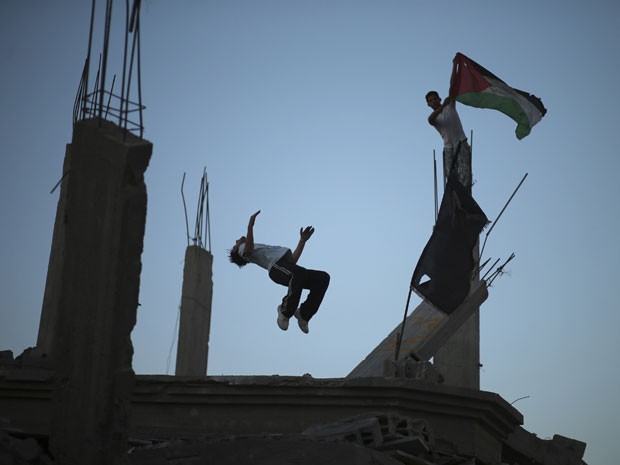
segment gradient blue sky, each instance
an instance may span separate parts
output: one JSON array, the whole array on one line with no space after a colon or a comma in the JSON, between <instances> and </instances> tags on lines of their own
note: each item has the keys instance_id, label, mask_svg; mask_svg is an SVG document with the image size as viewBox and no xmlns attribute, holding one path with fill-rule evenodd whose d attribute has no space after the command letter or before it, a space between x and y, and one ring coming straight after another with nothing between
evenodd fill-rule
<instances>
[{"instance_id":1,"label":"gradient blue sky","mask_svg":"<svg viewBox=\"0 0 620 465\"><path fill-rule=\"evenodd\" d=\"M508 274L496 280L481 311L481 386L513 403L525 416L525 428L546 439L556 433L586 441L588 465L606 465L617 462L617 426L620 413L619 313L616 289L620 262L618 206L620 159L613 150L619 122L620 4L613 1L492 2L295 0L145 2L142 9L142 78L146 134L155 147L146 178L149 198L138 323L134 330L134 367L137 373L174 373L174 354L169 360L178 312L186 237L180 186L183 173L187 172L185 194L195 206L203 166L209 175L214 289L208 374L311 374L317 378L345 376L401 320L412 271L432 230L434 213L432 152L441 149L440 136L427 123L426 90L447 93L452 57L460 50L514 86L539 95L550 112L525 140L517 141L512 120L496 112L458 106L466 132L474 130L474 196L492 221L525 173L528 178L487 241L485 257L506 259L514 251ZM0 232L0 348L18 353L35 345L58 194L49 192L61 177L65 145L72 137L72 107L86 52L90 1L0 0L0 197L3 226ZM245 230L249 214L262 209L255 228L256 241L295 246L300 226L313 224L317 231L306 247L301 264L329 271L333 281L307 336L293 326L285 334L276 327L275 309L284 291L259 268L238 269L227 262L226 251ZM120 47L114 47L110 59L120 63Z\"/></svg>"}]
</instances>

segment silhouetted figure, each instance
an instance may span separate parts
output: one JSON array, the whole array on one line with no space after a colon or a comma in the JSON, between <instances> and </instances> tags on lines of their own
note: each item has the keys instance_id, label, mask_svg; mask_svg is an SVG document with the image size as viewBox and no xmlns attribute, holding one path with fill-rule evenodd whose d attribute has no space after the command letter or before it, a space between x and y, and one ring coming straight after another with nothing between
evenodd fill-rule
<instances>
[{"instance_id":1,"label":"silhouetted figure","mask_svg":"<svg viewBox=\"0 0 620 465\"><path fill-rule=\"evenodd\" d=\"M308 322L318 310L328 287L330 279L329 274L323 271L307 269L296 264L303 251L305 244L315 231L311 225L300 229L300 239L294 251L285 247L268 245L254 242L253 226L260 209L250 217L246 235L239 238L229 253L230 262L242 267L249 263L253 263L267 270L271 280L278 284L288 287L288 291L277 309L277 324L283 331L288 329L289 320L293 315L297 318L300 329L305 333L309 333ZM301 295L303 288L310 291L305 301L299 306Z\"/></svg>"}]
</instances>

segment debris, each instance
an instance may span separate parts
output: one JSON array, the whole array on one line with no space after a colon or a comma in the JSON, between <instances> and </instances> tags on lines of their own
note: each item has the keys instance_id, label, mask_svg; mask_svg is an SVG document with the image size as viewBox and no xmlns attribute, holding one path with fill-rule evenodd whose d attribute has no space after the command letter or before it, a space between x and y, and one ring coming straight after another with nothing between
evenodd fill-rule
<instances>
[{"instance_id":1,"label":"debris","mask_svg":"<svg viewBox=\"0 0 620 465\"><path fill-rule=\"evenodd\" d=\"M444 382L443 376L436 370L431 362L427 361L417 361L411 357L407 357L398 361L390 360L385 360L384 365L384 377L397 377L410 378L435 384L440 384Z\"/></svg>"}]
</instances>

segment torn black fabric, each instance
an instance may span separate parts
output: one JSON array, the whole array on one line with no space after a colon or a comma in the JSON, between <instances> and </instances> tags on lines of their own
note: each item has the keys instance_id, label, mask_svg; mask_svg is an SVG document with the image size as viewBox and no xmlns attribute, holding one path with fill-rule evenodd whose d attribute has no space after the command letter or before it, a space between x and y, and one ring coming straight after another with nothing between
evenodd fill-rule
<instances>
[{"instance_id":1,"label":"torn black fabric","mask_svg":"<svg viewBox=\"0 0 620 465\"><path fill-rule=\"evenodd\" d=\"M465 300L469 292L475 265L473 251L482 230L488 222L486 215L467 191L458 181L453 171L447 181L437 219L433 232L420 257L411 280L411 288L443 312L450 314Z\"/></svg>"}]
</instances>

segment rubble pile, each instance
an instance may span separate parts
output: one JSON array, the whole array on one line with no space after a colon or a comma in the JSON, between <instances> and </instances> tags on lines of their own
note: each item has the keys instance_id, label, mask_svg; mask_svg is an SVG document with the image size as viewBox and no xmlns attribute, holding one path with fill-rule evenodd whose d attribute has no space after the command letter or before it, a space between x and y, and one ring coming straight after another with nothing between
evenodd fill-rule
<instances>
[{"instance_id":1,"label":"rubble pile","mask_svg":"<svg viewBox=\"0 0 620 465\"><path fill-rule=\"evenodd\" d=\"M317 463L339 465L499 465L502 464L485 464L474 457L465 457L454 453L455 448L441 441L436 441L433 432L426 421L389 413L378 413L347 418L334 423L317 425L307 429L301 434L211 435L198 440L174 440L163 442L136 441L129 452L130 465L199 465L213 463L225 465L243 465L251 463L255 465L313 465Z\"/></svg>"},{"instance_id":2,"label":"rubble pile","mask_svg":"<svg viewBox=\"0 0 620 465\"><path fill-rule=\"evenodd\" d=\"M416 465L455 465L481 463L473 461L474 457L462 457L454 453L455 448L447 444L438 444L430 426L426 420L410 418L402 415L377 413L378 414L367 414L324 425L319 425L305 430L302 434L326 440L350 442L374 449L396 460L400 463Z\"/></svg>"},{"instance_id":3,"label":"rubble pile","mask_svg":"<svg viewBox=\"0 0 620 465\"><path fill-rule=\"evenodd\" d=\"M4 429L0 431L0 464L5 465L53 465L53 462L36 439L31 437L21 438L17 437L6 432ZM4 419L0 419L4 425L8 422Z\"/></svg>"}]
</instances>

